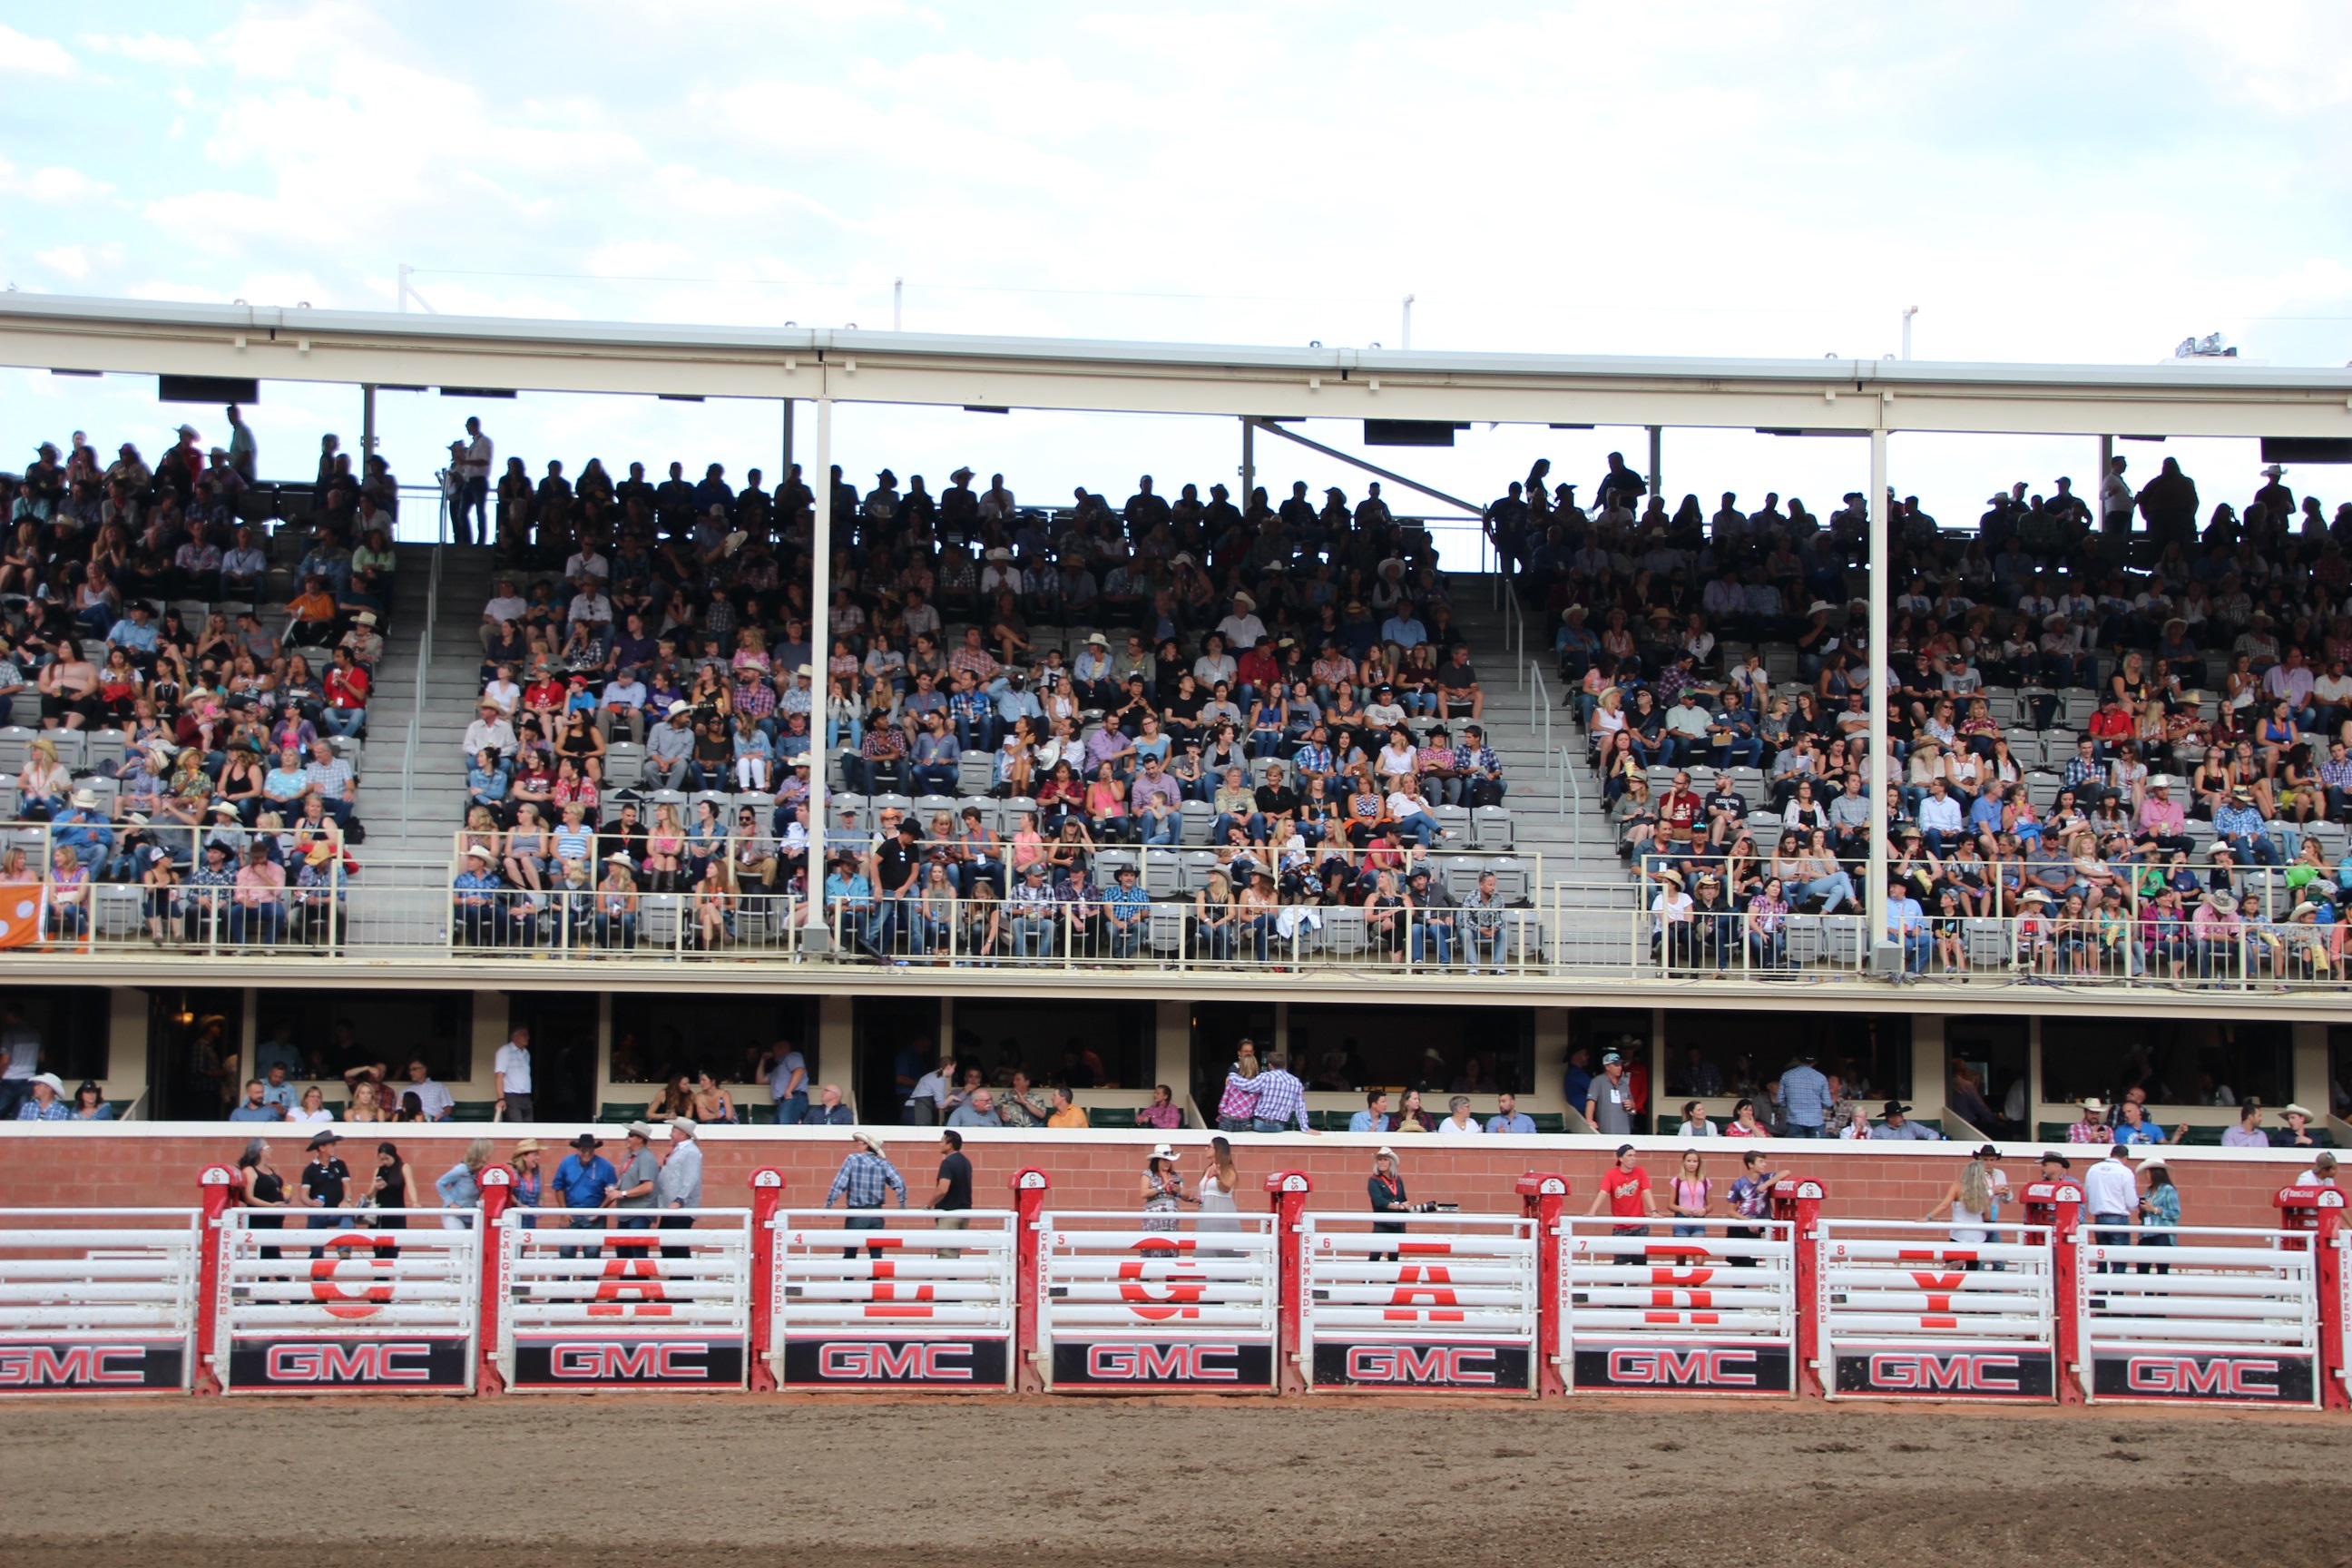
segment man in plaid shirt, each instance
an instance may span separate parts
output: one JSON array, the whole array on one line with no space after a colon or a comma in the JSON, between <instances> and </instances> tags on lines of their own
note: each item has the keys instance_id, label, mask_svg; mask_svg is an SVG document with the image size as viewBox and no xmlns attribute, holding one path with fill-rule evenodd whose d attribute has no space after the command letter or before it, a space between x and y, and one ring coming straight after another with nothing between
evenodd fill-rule
<instances>
[{"instance_id":1,"label":"man in plaid shirt","mask_svg":"<svg viewBox=\"0 0 2352 1568\"><path fill-rule=\"evenodd\" d=\"M2346 742L2338 739L2330 742L2327 759L2320 763L2316 771L2317 779L2326 794L2327 818L2339 821L2352 805L2352 756L2348 756Z\"/></svg>"},{"instance_id":2,"label":"man in plaid shirt","mask_svg":"<svg viewBox=\"0 0 2352 1568\"><path fill-rule=\"evenodd\" d=\"M1479 726L1472 725L1464 729L1464 743L1455 749L1454 769L1463 784L1465 805L1474 781L1483 779L1492 784L1497 796L1502 795L1506 787L1501 776L1502 764L1498 753L1486 742L1484 731Z\"/></svg>"},{"instance_id":3,"label":"man in plaid shirt","mask_svg":"<svg viewBox=\"0 0 2352 1568\"><path fill-rule=\"evenodd\" d=\"M1287 1070L1286 1054L1277 1051L1267 1058L1265 1070L1258 1076L1251 1131L1262 1132L1289 1131L1294 1124L1300 1132L1310 1131L1304 1099L1304 1084Z\"/></svg>"},{"instance_id":4,"label":"man in plaid shirt","mask_svg":"<svg viewBox=\"0 0 2352 1568\"><path fill-rule=\"evenodd\" d=\"M2106 767L2095 756L2095 742L2087 736L2078 739L2076 755L2069 760L2063 773L2063 785L2076 790L2078 802L2086 809L2096 804L2111 792L2106 784Z\"/></svg>"},{"instance_id":5,"label":"man in plaid shirt","mask_svg":"<svg viewBox=\"0 0 2352 1568\"><path fill-rule=\"evenodd\" d=\"M734 711L752 717L756 725L773 733L773 724L764 723L776 710L776 694L763 672L755 668L748 667L740 671L733 697Z\"/></svg>"},{"instance_id":6,"label":"man in plaid shirt","mask_svg":"<svg viewBox=\"0 0 2352 1568\"><path fill-rule=\"evenodd\" d=\"M986 687L1003 669L997 659L983 647L980 627L967 627L964 644L952 651L948 658L948 667L951 673L970 673L977 686Z\"/></svg>"},{"instance_id":7,"label":"man in plaid shirt","mask_svg":"<svg viewBox=\"0 0 2352 1568\"><path fill-rule=\"evenodd\" d=\"M1124 863L1116 869L1114 885L1102 895L1103 911L1108 925L1112 957L1123 959L1134 955L1148 931L1151 900L1139 887L1137 867Z\"/></svg>"},{"instance_id":8,"label":"man in plaid shirt","mask_svg":"<svg viewBox=\"0 0 2352 1568\"><path fill-rule=\"evenodd\" d=\"M849 1210L878 1211L885 1207L886 1194L895 1195L902 1211L907 1205L907 1189L903 1179L885 1156L883 1144L877 1134L862 1131L853 1135L860 1145L844 1162L828 1192L824 1205L827 1209L843 1200ZM851 1214L845 1218L845 1229L883 1229L886 1223L878 1213ZM871 1257L882 1256L879 1247L867 1248ZM855 1248L845 1250L844 1257L853 1257Z\"/></svg>"},{"instance_id":9,"label":"man in plaid shirt","mask_svg":"<svg viewBox=\"0 0 2352 1568\"><path fill-rule=\"evenodd\" d=\"M992 696L982 688L979 677L970 669L961 668L953 673L954 687L949 700L950 716L961 750L994 752L999 739L996 704Z\"/></svg>"},{"instance_id":10,"label":"man in plaid shirt","mask_svg":"<svg viewBox=\"0 0 2352 1568\"><path fill-rule=\"evenodd\" d=\"M1496 874L1489 869L1482 874L1475 889L1461 900L1457 925L1466 944L1470 973L1476 974L1488 955L1497 974L1505 971L1505 901L1498 893Z\"/></svg>"}]
</instances>

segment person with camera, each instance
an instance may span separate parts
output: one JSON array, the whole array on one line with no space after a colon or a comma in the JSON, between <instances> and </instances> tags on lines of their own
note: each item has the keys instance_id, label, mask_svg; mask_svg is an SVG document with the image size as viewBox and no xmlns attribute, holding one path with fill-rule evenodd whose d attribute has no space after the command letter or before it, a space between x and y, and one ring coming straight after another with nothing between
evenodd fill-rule
<instances>
[{"instance_id":1,"label":"person with camera","mask_svg":"<svg viewBox=\"0 0 2352 1568\"><path fill-rule=\"evenodd\" d=\"M1427 1202L1417 1203L1410 1201L1394 1150L1383 1145L1376 1151L1373 1174L1367 1180L1370 1208L1376 1214L1420 1214L1433 1212L1436 1205ZM1375 1221L1370 1228L1375 1235L1403 1235L1407 1227L1403 1223L1392 1221ZM1372 1254L1373 1258L1394 1262L1401 1258L1401 1251Z\"/></svg>"}]
</instances>

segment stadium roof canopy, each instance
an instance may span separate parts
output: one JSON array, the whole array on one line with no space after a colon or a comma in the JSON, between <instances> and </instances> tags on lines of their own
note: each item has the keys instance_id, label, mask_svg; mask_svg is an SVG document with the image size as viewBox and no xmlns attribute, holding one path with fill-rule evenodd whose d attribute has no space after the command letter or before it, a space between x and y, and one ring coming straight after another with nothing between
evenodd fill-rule
<instances>
[{"instance_id":1,"label":"stadium roof canopy","mask_svg":"<svg viewBox=\"0 0 2352 1568\"><path fill-rule=\"evenodd\" d=\"M1916 431L2352 438L2352 370L2276 368L2207 358L2139 366L1592 356L1331 347L1283 348L961 336L840 329L766 329L453 317L7 294L0 297L0 363L33 368L363 384L772 399L1244 416L1748 428L1805 434Z\"/></svg>"}]
</instances>

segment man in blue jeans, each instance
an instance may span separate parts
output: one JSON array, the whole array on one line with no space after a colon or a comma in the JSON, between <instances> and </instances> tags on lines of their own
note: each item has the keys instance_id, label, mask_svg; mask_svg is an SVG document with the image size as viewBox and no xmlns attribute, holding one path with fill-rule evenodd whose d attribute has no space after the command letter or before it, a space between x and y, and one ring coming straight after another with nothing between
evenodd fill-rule
<instances>
[{"instance_id":1,"label":"man in blue jeans","mask_svg":"<svg viewBox=\"0 0 2352 1568\"><path fill-rule=\"evenodd\" d=\"M804 1056L788 1040L779 1040L762 1061L763 1075L770 1088L777 1125L797 1125L806 1117L809 1108L808 1076Z\"/></svg>"},{"instance_id":2,"label":"man in blue jeans","mask_svg":"<svg viewBox=\"0 0 2352 1568\"><path fill-rule=\"evenodd\" d=\"M563 1159L554 1174L553 1189L572 1214L566 1225L572 1230L602 1229L604 1226L604 1209L617 1173L613 1164L594 1152L602 1146L602 1141L585 1131L572 1141L573 1152ZM559 1256L567 1258L599 1255L601 1247L565 1246L559 1248Z\"/></svg>"},{"instance_id":3,"label":"man in blue jeans","mask_svg":"<svg viewBox=\"0 0 2352 1568\"><path fill-rule=\"evenodd\" d=\"M1789 1134L1795 1138L1822 1138L1824 1123L1833 1106L1826 1078L1816 1069L1812 1054L1801 1055L1798 1064L1782 1074L1778 1099L1789 1123Z\"/></svg>"}]
</instances>

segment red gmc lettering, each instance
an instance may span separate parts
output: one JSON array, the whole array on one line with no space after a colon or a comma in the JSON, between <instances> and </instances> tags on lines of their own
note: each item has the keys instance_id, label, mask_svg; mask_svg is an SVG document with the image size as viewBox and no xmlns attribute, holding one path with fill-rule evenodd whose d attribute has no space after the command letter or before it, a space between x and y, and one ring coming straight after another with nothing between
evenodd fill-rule
<instances>
[{"instance_id":1,"label":"red gmc lettering","mask_svg":"<svg viewBox=\"0 0 2352 1568\"><path fill-rule=\"evenodd\" d=\"M2132 1393L2274 1399L2281 1395L2276 1382L2280 1365L2276 1361L2213 1357L2181 1357L2133 1356L2126 1363L2126 1386Z\"/></svg>"},{"instance_id":2,"label":"red gmc lettering","mask_svg":"<svg viewBox=\"0 0 2352 1568\"><path fill-rule=\"evenodd\" d=\"M0 1345L0 1388L141 1386L143 1383L144 1347L135 1345L79 1345L61 1348L46 1345ZM126 1368L110 1364L125 1359L131 1363Z\"/></svg>"},{"instance_id":3,"label":"red gmc lettering","mask_svg":"<svg viewBox=\"0 0 2352 1568\"><path fill-rule=\"evenodd\" d=\"M2019 1359L2012 1354L1874 1353L1869 1360L1869 1379L1873 1386L1891 1389L2010 1394L2019 1393Z\"/></svg>"},{"instance_id":4,"label":"red gmc lettering","mask_svg":"<svg viewBox=\"0 0 2352 1568\"><path fill-rule=\"evenodd\" d=\"M430 1381L430 1346L421 1342L374 1342L348 1345L312 1343L280 1344L268 1347L266 1362L266 1378L272 1383L423 1383Z\"/></svg>"},{"instance_id":5,"label":"red gmc lettering","mask_svg":"<svg viewBox=\"0 0 2352 1568\"><path fill-rule=\"evenodd\" d=\"M1613 1349L1608 1353L1608 1381L1612 1384L1736 1387L1757 1387L1756 1357L1752 1351L1701 1347L1686 1349Z\"/></svg>"},{"instance_id":6,"label":"red gmc lettering","mask_svg":"<svg viewBox=\"0 0 2352 1568\"><path fill-rule=\"evenodd\" d=\"M1099 1343L1087 1347L1087 1368L1090 1378L1106 1381L1171 1381L1237 1382L1239 1370L1230 1363L1238 1357L1239 1347L1234 1344L1198 1344Z\"/></svg>"},{"instance_id":7,"label":"red gmc lettering","mask_svg":"<svg viewBox=\"0 0 2352 1568\"><path fill-rule=\"evenodd\" d=\"M708 1346L698 1343L645 1342L633 1345L604 1342L558 1343L550 1350L551 1375L569 1380L609 1382L700 1379L708 1377Z\"/></svg>"},{"instance_id":8,"label":"red gmc lettering","mask_svg":"<svg viewBox=\"0 0 2352 1568\"><path fill-rule=\"evenodd\" d=\"M819 1348L819 1373L822 1377L856 1381L971 1381L973 1347L970 1342L951 1342L893 1345L878 1342L825 1343Z\"/></svg>"},{"instance_id":9,"label":"red gmc lettering","mask_svg":"<svg viewBox=\"0 0 2352 1568\"><path fill-rule=\"evenodd\" d=\"M1348 1348L1347 1373L1349 1382L1372 1383L1459 1384L1494 1384L1496 1381L1493 1351L1477 1347L1360 1345Z\"/></svg>"}]
</instances>

